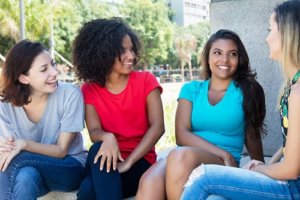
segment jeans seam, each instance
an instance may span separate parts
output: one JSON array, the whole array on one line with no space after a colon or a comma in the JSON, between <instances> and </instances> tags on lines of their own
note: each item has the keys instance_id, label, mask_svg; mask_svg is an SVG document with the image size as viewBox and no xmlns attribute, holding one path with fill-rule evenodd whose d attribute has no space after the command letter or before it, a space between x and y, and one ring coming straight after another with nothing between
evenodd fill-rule
<instances>
[{"instance_id":1,"label":"jeans seam","mask_svg":"<svg viewBox=\"0 0 300 200\"><path fill-rule=\"evenodd\" d=\"M11 172L10 174L8 183L9 185L7 193L6 192L8 199L6 200L10 200L13 193L14 188L14 184L13 184L15 180L13 180L16 176L17 175L16 172L18 168L19 168L28 162L33 163L37 163L42 164L49 165L53 162L49 162L42 160L33 160L29 159L23 160L18 159L18 157L16 157L17 161L14 161L17 163L15 163L10 167L12 167ZM59 164L57 162L55 166L64 167L73 167L82 166L79 161L78 161L74 158L72 159L75 159L78 163L77 165L73 164Z\"/></svg>"},{"instance_id":2,"label":"jeans seam","mask_svg":"<svg viewBox=\"0 0 300 200\"><path fill-rule=\"evenodd\" d=\"M258 191L254 191L249 189L245 189L237 187L232 187L220 185L214 185L212 186L207 186L203 189L208 193L210 193L209 191L217 188L218 189L224 189L230 191L237 191L244 192L250 194L254 194L263 196L267 197L271 197L277 199L282 199L291 198L291 195L279 195L281 194L275 195L270 192L270 193Z\"/></svg>"}]
</instances>

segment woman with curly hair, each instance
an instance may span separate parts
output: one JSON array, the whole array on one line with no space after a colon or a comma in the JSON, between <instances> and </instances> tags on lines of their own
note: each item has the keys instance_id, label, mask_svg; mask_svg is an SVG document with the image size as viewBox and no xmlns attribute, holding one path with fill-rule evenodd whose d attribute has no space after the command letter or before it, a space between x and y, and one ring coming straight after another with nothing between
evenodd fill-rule
<instances>
[{"instance_id":1,"label":"woman with curly hair","mask_svg":"<svg viewBox=\"0 0 300 200\"><path fill-rule=\"evenodd\" d=\"M201 63L204 68L203 73L204 81L192 81L183 85L179 95L175 123L176 142L180 147L172 150L165 161L161 161L156 164L156 168L152 167L142 178L140 191L147 191L147 187L142 187L144 182L148 185L148 191L150 183L156 180L149 191L161 191L160 198L157 193L143 192L144 199L164 199L165 196L171 200L179 199L184 185L193 169L203 163L212 163L220 165L235 166L239 166L242 151L245 144L249 153L252 158L263 161L263 153L261 139L263 132L263 123L265 115L265 102L264 93L262 88L255 78L256 74L251 70L247 53L245 47L237 34L229 30L219 30L210 37L203 50ZM162 188L158 188L157 184L165 182L166 187L165 192ZM162 181L163 174L165 174L166 179Z\"/></svg>"},{"instance_id":2,"label":"woman with curly hair","mask_svg":"<svg viewBox=\"0 0 300 200\"><path fill-rule=\"evenodd\" d=\"M27 40L23 40L12 47L6 56L1 76L0 101L0 200L32 200L44 195L52 190L61 191L70 191L78 189L84 177L84 166L87 154L83 146L83 139L81 133L84 127L84 106L82 93L78 87L72 84L57 81L58 72L55 63L47 49L40 43Z\"/></svg>"},{"instance_id":3,"label":"woman with curly hair","mask_svg":"<svg viewBox=\"0 0 300 200\"><path fill-rule=\"evenodd\" d=\"M250 161L245 167L245 169L241 169L212 165L203 165L194 170L185 188L181 199L186 200L206 200L211 195L219 195L214 199L227 199L236 200L245 199L252 200L281 199L283 200L300 198L300 127L299 123L300 119L300 36L300 0L291 0L279 4L274 10L269 19L269 34L266 39L270 50L269 58L279 61L282 64L283 74L286 80L284 89L280 98L279 112L281 117L281 127L283 138L283 153L284 157L280 162L276 162L266 165L260 161L254 160Z\"/></svg>"},{"instance_id":4,"label":"woman with curly hair","mask_svg":"<svg viewBox=\"0 0 300 200\"><path fill-rule=\"evenodd\" d=\"M77 195L79 199L103 199L107 200L114 199L120 199L136 195L140 178L145 171L156 161L156 154L154 148L155 144L164 132L163 111L162 104L160 96L162 89L156 79L151 73L133 71L133 67L137 62L140 55L140 49L141 45L137 36L120 18L114 18L110 19L97 19L84 24L74 42L73 51L73 60L77 70L77 76L86 82L82 85L82 90L84 97L86 114L85 118L91 141L94 143L90 149L86 166L87 175L81 186Z\"/></svg>"}]
</instances>

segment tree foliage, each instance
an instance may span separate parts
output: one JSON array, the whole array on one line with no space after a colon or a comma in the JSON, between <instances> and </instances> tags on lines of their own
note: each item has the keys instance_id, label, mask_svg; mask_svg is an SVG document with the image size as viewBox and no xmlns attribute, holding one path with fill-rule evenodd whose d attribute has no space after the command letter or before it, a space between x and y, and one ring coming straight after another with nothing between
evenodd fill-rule
<instances>
[{"instance_id":1,"label":"tree foliage","mask_svg":"<svg viewBox=\"0 0 300 200\"><path fill-rule=\"evenodd\" d=\"M126 0L124 5L104 3L100 0L23 0L25 9L26 31L26 37L31 40L40 41L50 48L51 26L51 17L53 20L53 30L55 50L69 60L71 50L72 42L77 33L78 29L86 22L96 18L102 18L116 16L123 17L128 23L138 34L142 40L143 48L142 58L140 62L144 69L148 66L156 64L170 64L175 67L180 64L179 59L180 56L175 44L180 40L184 42L187 35L191 36L196 42L196 50L191 52L192 66L196 63L197 58L196 54L206 40L208 35L208 24L203 23L199 25L192 26L184 28L176 28L174 24L170 21L174 12L167 7L165 0ZM0 2L0 53L5 54L10 47L20 39L20 21L19 0L5 0Z\"/></svg>"},{"instance_id":2,"label":"tree foliage","mask_svg":"<svg viewBox=\"0 0 300 200\"><path fill-rule=\"evenodd\" d=\"M133 29L135 29L139 35L143 43L143 56L141 62L144 67L155 62L155 59L166 59L168 55L168 48L170 48L172 44L173 36L173 26L168 17L169 10L163 2L159 1L154 2L150 0L127 0L121 12L126 20Z\"/></svg>"}]
</instances>

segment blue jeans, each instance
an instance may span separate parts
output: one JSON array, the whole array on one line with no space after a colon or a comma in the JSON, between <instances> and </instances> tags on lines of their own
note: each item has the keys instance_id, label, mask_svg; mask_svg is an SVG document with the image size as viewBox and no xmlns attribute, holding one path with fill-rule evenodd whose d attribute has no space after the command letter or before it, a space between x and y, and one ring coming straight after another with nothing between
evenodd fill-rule
<instances>
[{"instance_id":1,"label":"blue jeans","mask_svg":"<svg viewBox=\"0 0 300 200\"><path fill-rule=\"evenodd\" d=\"M94 162L94 158L101 146L101 142L96 143L90 148L86 164L86 177L82 183L81 182L80 188L77 194L77 199L80 200L121 200L121 199L133 196L136 194L138 188L139 180L142 175L151 165L149 162L144 159L141 159L134 164L127 172L120 174L117 169L116 171L112 170L108 173L106 171L106 162L102 171L99 170L100 164L100 158L95 165Z\"/></svg>"},{"instance_id":2,"label":"blue jeans","mask_svg":"<svg viewBox=\"0 0 300 200\"><path fill-rule=\"evenodd\" d=\"M244 169L223 166L215 165L202 165L193 172L185 187L181 200L202 200L210 199L251 200L261 200L280 199L284 200L295 199L300 199L300 179L288 181L282 181L273 179L260 173ZM213 198L210 198L213 194ZM194 175L198 173L198 175Z\"/></svg>"},{"instance_id":3,"label":"blue jeans","mask_svg":"<svg viewBox=\"0 0 300 200\"><path fill-rule=\"evenodd\" d=\"M84 176L84 169L80 162L75 159L75 158L68 156L62 159L55 158L38 154L22 151L12 160L5 172L0 172L0 200L20 199L25 200L37 199L37 197L45 195L51 190L64 191L71 191L78 188Z\"/></svg>"}]
</instances>

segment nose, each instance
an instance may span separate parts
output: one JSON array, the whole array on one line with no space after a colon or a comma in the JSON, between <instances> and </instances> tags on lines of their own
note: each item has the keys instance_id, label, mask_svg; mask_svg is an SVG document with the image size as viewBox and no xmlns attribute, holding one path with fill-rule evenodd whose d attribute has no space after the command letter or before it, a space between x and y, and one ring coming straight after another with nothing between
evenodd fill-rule
<instances>
[{"instance_id":1,"label":"nose","mask_svg":"<svg viewBox=\"0 0 300 200\"><path fill-rule=\"evenodd\" d=\"M221 57L221 60L226 63L227 62L229 58L228 59L229 55L225 54L224 53Z\"/></svg>"},{"instance_id":2,"label":"nose","mask_svg":"<svg viewBox=\"0 0 300 200\"><path fill-rule=\"evenodd\" d=\"M129 59L134 59L135 58L135 54L133 50L128 50L126 54L126 57Z\"/></svg>"}]
</instances>

